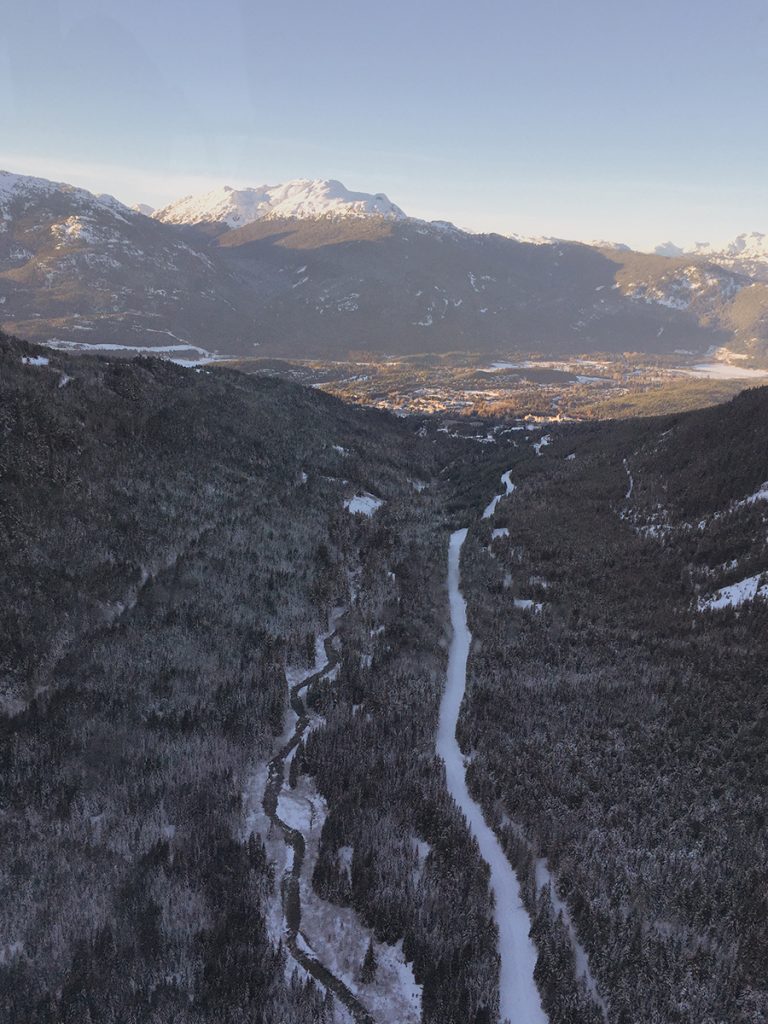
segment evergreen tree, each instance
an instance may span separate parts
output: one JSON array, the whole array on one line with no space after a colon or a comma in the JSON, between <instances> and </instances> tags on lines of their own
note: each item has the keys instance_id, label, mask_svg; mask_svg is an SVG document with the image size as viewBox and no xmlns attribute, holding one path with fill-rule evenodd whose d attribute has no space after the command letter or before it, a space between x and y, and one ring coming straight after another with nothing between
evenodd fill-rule
<instances>
[{"instance_id":1,"label":"evergreen tree","mask_svg":"<svg viewBox=\"0 0 768 1024\"><path fill-rule=\"evenodd\" d=\"M368 984L372 982L375 978L378 965L373 945L373 942L371 938L361 968L360 978L363 983Z\"/></svg>"}]
</instances>

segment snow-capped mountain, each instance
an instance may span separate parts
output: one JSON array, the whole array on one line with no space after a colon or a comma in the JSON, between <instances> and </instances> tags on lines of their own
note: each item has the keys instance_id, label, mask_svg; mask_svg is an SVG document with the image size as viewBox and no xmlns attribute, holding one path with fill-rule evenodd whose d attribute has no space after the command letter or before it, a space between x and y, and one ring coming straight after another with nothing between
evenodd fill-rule
<instances>
[{"instance_id":1,"label":"snow-capped mountain","mask_svg":"<svg viewBox=\"0 0 768 1024\"><path fill-rule=\"evenodd\" d=\"M12 205L29 206L43 198L61 193L71 204L91 208L95 205L119 217L131 214L131 210L112 196L107 194L95 195L84 189L65 183L0 170L0 233L11 218L8 209Z\"/></svg>"},{"instance_id":2,"label":"snow-capped mountain","mask_svg":"<svg viewBox=\"0 0 768 1024\"><path fill-rule=\"evenodd\" d=\"M768 284L757 283L742 269L724 267L701 255L675 260L608 247L561 241L471 234L445 224L412 220L384 196L351 193L337 182L302 181L267 189L223 190L183 201L153 216L69 185L0 173L0 328L28 339L73 344L190 348L239 354L340 356L363 349L382 352L507 351L511 345L554 352L698 350L725 345L742 354L768 359Z\"/></svg>"},{"instance_id":3,"label":"snow-capped mountain","mask_svg":"<svg viewBox=\"0 0 768 1024\"><path fill-rule=\"evenodd\" d=\"M96 195L68 184L0 171L0 322L12 332L26 338L121 345L178 345L205 334L215 349L229 336L239 337L248 327L248 315L242 302L234 313L234 286L225 267L215 266L202 244L199 248L179 237L178 229L158 223L107 195Z\"/></svg>"},{"instance_id":4,"label":"snow-capped mountain","mask_svg":"<svg viewBox=\"0 0 768 1024\"><path fill-rule=\"evenodd\" d=\"M694 258L703 259L763 280L768 279L768 234L760 232L752 232L739 235L731 241L723 245L714 244L709 242L694 242L690 247L682 247L670 241L661 244L654 249L654 254L674 258Z\"/></svg>"},{"instance_id":5,"label":"snow-capped mountain","mask_svg":"<svg viewBox=\"0 0 768 1024\"><path fill-rule=\"evenodd\" d=\"M380 217L396 220L406 220L406 214L383 194L373 194L349 191L341 182L334 180L297 179L284 184L238 189L227 186L202 194L188 196L154 212L155 219L166 223L181 224L220 223L232 228L241 227L263 218Z\"/></svg>"},{"instance_id":6,"label":"snow-capped mountain","mask_svg":"<svg viewBox=\"0 0 768 1024\"><path fill-rule=\"evenodd\" d=\"M724 246L719 247L708 242L696 242L690 253L696 255L701 255L713 260L718 257L768 260L768 235L759 232L741 234Z\"/></svg>"},{"instance_id":7,"label":"snow-capped mountain","mask_svg":"<svg viewBox=\"0 0 768 1024\"><path fill-rule=\"evenodd\" d=\"M671 241L666 241L655 247L653 251L655 255L657 255L672 258L676 258L684 256L685 250Z\"/></svg>"},{"instance_id":8,"label":"snow-capped mountain","mask_svg":"<svg viewBox=\"0 0 768 1024\"><path fill-rule=\"evenodd\" d=\"M624 243L615 241L599 239L595 239L587 242L585 244L598 249L605 249L623 252L631 252L631 247Z\"/></svg>"}]
</instances>

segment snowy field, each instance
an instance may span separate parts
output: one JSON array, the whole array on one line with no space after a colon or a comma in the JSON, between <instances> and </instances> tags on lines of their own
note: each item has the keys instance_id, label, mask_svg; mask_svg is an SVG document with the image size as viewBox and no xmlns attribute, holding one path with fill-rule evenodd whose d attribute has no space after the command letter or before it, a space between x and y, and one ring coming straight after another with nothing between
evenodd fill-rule
<instances>
[{"instance_id":1,"label":"snowy field","mask_svg":"<svg viewBox=\"0 0 768 1024\"><path fill-rule=\"evenodd\" d=\"M147 346L111 343L92 343L71 341L52 338L44 343L47 347L55 350L77 352L123 352L149 356L161 356L177 364L187 368L194 368L231 357L223 356L185 342L169 331L150 332L165 334L175 339L179 343L154 346ZM181 355L183 353L191 355Z\"/></svg>"},{"instance_id":2,"label":"snowy field","mask_svg":"<svg viewBox=\"0 0 768 1024\"><path fill-rule=\"evenodd\" d=\"M680 372L692 377L719 380L755 380L768 378L768 371L736 366L721 362L700 363L688 368L680 368Z\"/></svg>"}]
</instances>

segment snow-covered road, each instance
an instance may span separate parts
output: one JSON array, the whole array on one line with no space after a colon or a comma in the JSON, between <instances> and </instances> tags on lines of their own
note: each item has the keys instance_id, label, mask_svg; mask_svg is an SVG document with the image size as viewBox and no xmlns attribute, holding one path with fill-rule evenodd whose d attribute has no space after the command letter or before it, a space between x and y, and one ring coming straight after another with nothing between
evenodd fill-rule
<instances>
[{"instance_id":1,"label":"snow-covered road","mask_svg":"<svg viewBox=\"0 0 768 1024\"><path fill-rule=\"evenodd\" d=\"M496 836L484 819L481 808L470 796L466 782L464 761L456 739L456 726L466 685L466 671L471 639L466 617L466 604L460 590L460 553L468 531L462 528L451 535L449 548L448 577L451 622L453 631L449 654L446 686L441 703L436 749L445 764L448 789L464 815L491 873L491 885L495 901L494 914L499 934L500 976L500 1016L517 1024L548 1024L533 975L537 954L529 935L530 921L522 902L517 877Z\"/></svg>"}]
</instances>

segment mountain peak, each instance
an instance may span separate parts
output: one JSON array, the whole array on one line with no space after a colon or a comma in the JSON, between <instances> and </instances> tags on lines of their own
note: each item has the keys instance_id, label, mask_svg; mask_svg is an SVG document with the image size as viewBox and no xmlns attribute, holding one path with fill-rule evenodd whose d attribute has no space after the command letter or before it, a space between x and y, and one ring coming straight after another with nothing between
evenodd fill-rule
<instances>
[{"instance_id":1,"label":"mountain peak","mask_svg":"<svg viewBox=\"0 0 768 1024\"><path fill-rule=\"evenodd\" d=\"M226 185L202 194L188 196L172 203L152 215L164 223L189 224L208 222L226 223L230 228L241 227L254 221L267 218L365 217L378 216L399 220L406 218L406 214L382 193L373 194L351 191L336 179L296 179L285 183L238 189Z\"/></svg>"},{"instance_id":2,"label":"mountain peak","mask_svg":"<svg viewBox=\"0 0 768 1024\"><path fill-rule=\"evenodd\" d=\"M722 247L713 246L707 243L697 245L697 250L705 254L721 254L734 258L759 259L768 259L768 235L757 231L749 233L743 233Z\"/></svg>"},{"instance_id":3,"label":"mountain peak","mask_svg":"<svg viewBox=\"0 0 768 1024\"><path fill-rule=\"evenodd\" d=\"M67 195L79 205L86 207L97 206L108 210L114 215L123 217L133 211L109 194L96 195L84 189L66 183L0 170L0 208L6 207L14 201L26 199L36 199L61 193Z\"/></svg>"},{"instance_id":4,"label":"mountain peak","mask_svg":"<svg viewBox=\"0 0 768 1024\"><path fill-rule=\"evenodd\" d=\"M667 241L655 247L653 251L655 255L658 255L673 258L683 257L684 253L684 249L671 241Z\"/></svg>"},{"instance_id":5,"label":"mountain peak","mask_svg":"<svg viewBox=\"0 0 768 1024\"><path fill-rule=\"evenodd\" d=\"M630 246L625 243L619 242L613 240L593 239L586 243L588 245L600 249L609 249L624 252L628 252L632 251Z\"/></svg>"}]
</instances>

